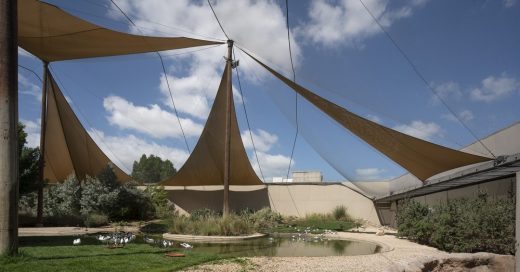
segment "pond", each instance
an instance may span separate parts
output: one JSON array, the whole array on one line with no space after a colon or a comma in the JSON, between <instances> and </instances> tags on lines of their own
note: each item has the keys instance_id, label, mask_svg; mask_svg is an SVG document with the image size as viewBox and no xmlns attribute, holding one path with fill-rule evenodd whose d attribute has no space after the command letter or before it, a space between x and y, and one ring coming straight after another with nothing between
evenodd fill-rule
<instances>
[{"instance_id":1,"label":"pond","mask_svg":"<svg viewBox=\"0 0 520 272\"><path fill-rule=\"evenodd\" d=\"M367 241L353 240L340 240L330 239L320 235L287 234L289 235L278 235L246 240L222 243L189 243L194 247L190 249L184 249L180 246L181 242L175 241L166 247L173 249L182 249L183 251L233 256L240 257L265 256L292 257L311 257L334 256L348 256L372 254L381 252L382 247L376 244ZM99 234L94 235L85 235L78 237L69 236L63 237L40 237L36 238L23 237L20 242L22 246L34 246L71 245L74 239L81 238L81 245L98 245L103 246L111 242L106 241L102 242L97 239ZM155 247L164 247L163 241L160 236L146 236L138 235L130 243L142 244L147 243Z\"/></svg>"},{"instance_id":2,"label":"pond","mask_svg":"<svg viewBox=\"0 0 520 272\"><path fill-rule=\"evenodd\" d=\"M311 236L303 238L296 235L292 237L268 237L229 243L193 243L194 249L205 253L228 254L242 257L263 256L292 257L312 257L335 256L348 256L374 254L380 252L382 248L378 244L356 240L336 240L324 238L317 236Z\"/></svg>"}]
</instances>

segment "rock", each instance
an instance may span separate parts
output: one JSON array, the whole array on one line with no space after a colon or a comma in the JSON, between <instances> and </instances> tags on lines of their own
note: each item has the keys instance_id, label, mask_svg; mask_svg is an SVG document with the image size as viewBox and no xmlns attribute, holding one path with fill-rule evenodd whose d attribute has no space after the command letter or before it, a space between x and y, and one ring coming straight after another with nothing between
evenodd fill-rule
<instances>
[{"instance_id":1,"label":"rock","mask_svg":"<svg viewBox=\"0 0 520 272\"><path fill-rule=\"evenodd\" d=\"M385 230L383 229L379 229L376 233L377 236L383 236L385 234Z\"/></svg>"}]
</instances>

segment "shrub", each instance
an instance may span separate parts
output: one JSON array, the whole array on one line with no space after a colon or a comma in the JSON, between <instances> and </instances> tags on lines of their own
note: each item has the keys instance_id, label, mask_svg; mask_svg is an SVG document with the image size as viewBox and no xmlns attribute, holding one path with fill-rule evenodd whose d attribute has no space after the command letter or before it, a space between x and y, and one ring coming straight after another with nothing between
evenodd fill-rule
<instances>
[{"instance_id":1,"label":"shrub","mask_svg":"<svg viewBox=\"0 0 520 272\"><path fill-rule=\"evenodd\" d=\"M397 215L398 235L421 243L430 245L446 251L455 252L475 252L484 251L502 254L514 254L514 233L515 207L512 199L489 200L486 195L482 195L475 199L467 199L453 200L448 203L429 208L422 204L412 201L404 202Z\"/></svg>"},{"instance_id":2,"label":"shrub","mask_svg":"<svg viewBox=\"0 0 520 272\"><path fill-rule=\"evenodd\" d=\"M44 214L45 220L50 221L50 225L98 225L109 220L115 221L128 220L139 220L153 218L155 215L155 208L150 195L138 189L131 183L122 184L118 182L112 168L109 164L100 174L98 177L86 177L81 186L77 178L73 176L68 177L63 183L50 186L44 197ZM35 215L35 196L31 195L24 196L20 209L24 214L31 215ZM155 199L156 203L161 201ZM63 224L59 223L63 220Z\"/></svg>"},{"instance_id":3,"label":"shrub","mask_svg":"<svg viewBox=\"0 0 520 272\"><path fill-rule=\"evenodd\" d=\"M49 189L44 197L44 213L48 216L56 216L75 215L79 215L81 207L80 201L81 197L81 190L80 183L74 175L70 175L63 183L56 185L50 186Z\"/></svg>"},{"instance_id":4,"label":"shrub","mask_svg":"<svg viewBox=\"0 0 520 272\"><path fill-rule=\"evenodd\" d=\"M94 178L87 177L82 187L81 197L80 202L81 210L81 214L84 216L94 213L103 213L107 214L111 211L116 207L119 195L119 190L115 189L115 190L107 186L99 180Z\"/></svg>"},{"instance_id":5,"label":"shrub","mask_svg":"<svg viewBox=\"0 0 520 272\"><path fill-rule=\"evenodd\" d=\"M242 212L242 217L248 219L253 225L255 229L259 231L262 230L268 230L276 227L283 222L283 217L277 212L272 211L270 208L264 208L253 213L248 213Z\"/></svg>"},{"instance_id":6,"label":"shrub","mask_svg":"<svg viewBox=\"0 0 520 272\"><path fill-rule=\"evenodd\" d=\"M95 227L107 225L109 223L109 219L107 215L103 214L96 213L92 213L87 215L84 221L84 225L87 227Z\"/></svg>"},{"instance_id":7,"label":"shrub","mask_svg":"<svg viewBox=\"0 0 520 272\"><path fill-rule=\"evenodd\" d=\"M175 213L175 208L173 203L169 200L167 191L165 190L163 186L148 186L145 190L145 194L149 197L153 206L154 213L154 217L159 218L167 218Z\"/></svg>"},{"instance_id":8,"label":"shrub","mask_svg":"<svg viewBox=\"0 0 520 272\"><path fill-rule=\"evenodd\" d=\"M408 237L413 240L417 241L420 243L427 243L433 231L432 226L430 215L430 211L427 206L426 206L414 201L410 201L403 204L402 209L397 215L397 219L398 231L399 235Z\"/></svg>"}]
</instances>

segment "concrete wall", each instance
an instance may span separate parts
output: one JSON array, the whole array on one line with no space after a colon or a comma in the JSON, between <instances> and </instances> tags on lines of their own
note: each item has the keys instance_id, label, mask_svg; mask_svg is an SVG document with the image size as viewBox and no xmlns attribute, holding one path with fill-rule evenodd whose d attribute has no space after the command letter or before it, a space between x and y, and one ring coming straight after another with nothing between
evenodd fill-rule
<instances>
[{"instance_id":1,"label":"concrete wall","mask_svg":"<svg viewBox=\"0 0 520 272\"><path fill-rule=\"evenodd\" d=\"M256 210L264 207L268 207L286 216L302 216L313 213L330 213L337 205L344 205L347 209L349 214L355 218L364 219L374 224L379 224L379 220L372 200L366 197L345 185L336 183L308 184L270 184L263 186L230 186L230 205L232 210L238 211L246 208L250 208ZM170 200L175 203L177 209L181 212L190 212L196 209L207 208L218 210L222 210L222 186L177 187L169 186L164 188L168 191Z\"/></svg>"}]
</instances>

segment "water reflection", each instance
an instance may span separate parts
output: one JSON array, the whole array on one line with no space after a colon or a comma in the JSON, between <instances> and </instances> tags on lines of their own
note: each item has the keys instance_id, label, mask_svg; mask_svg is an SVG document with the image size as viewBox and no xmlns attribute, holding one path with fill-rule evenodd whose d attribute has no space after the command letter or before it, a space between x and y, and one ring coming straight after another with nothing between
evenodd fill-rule
<instances>
[{"instance_id":1,"label":"water reflection","mask_svg":"<svg viewBox=\"0 0 520 272\"><path fill-rule=\"evenodd\" d=\"M214 253L223 255L242 256L246 257L255 256L272 256L289 257L304 256L315 257L326 256L363 255L377 253L382 249L379 245L367 242L347 240L309 239L296 239L288 237L270 237L246 241L222 244L203 243L195 244L194 250L201 252Z\"/></svg>"}]
</instances>

